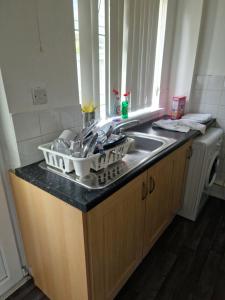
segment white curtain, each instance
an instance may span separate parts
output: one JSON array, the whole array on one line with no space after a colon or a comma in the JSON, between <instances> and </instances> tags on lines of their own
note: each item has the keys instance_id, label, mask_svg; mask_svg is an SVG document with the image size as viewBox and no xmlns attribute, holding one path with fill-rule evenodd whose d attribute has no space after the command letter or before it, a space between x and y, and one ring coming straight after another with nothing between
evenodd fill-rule
<instances>
[{"instance_id":1,"label":"white curtain","mask_svg":"<svg viewBox=\"0 0 225 300\"><path fill-rule=\"evenodd\" d=\"M99 99L100 95L99 88L99 50L98 27L98 0L78 0L79 28L80 54L81 81L81 92L82 102L88 101L94 101L95 105L99 108Z\"/></svg>"}]
</instances>

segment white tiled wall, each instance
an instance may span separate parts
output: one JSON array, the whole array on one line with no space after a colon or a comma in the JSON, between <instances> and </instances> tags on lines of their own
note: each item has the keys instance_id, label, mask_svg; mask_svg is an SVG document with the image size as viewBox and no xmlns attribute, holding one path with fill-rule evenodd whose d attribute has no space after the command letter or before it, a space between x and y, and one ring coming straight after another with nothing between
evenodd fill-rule
<instances>
[{"instance_id":1,"label":"white tiled wall","mask_svg":"<svg viewBox=\"0 0 225 300\"><path fill-rule=\"evenodd\" d=\"M191 98L190 99L189 109L191 113L192 112L210 113L217 119L217 123L219 127L221 127L224 131L224 140L222 149L221 153L219 173L218 177L219 181L225 181L225 76L211 75L196 75L193 85Z\"/></svg>"},{"instance_id":2,"label":"white tiled wall","mask_svg":"<svg viewBox=\"0 0 225 300\"><path fill-rule=\"evenodd\" d=\"M225 108L225 88L224 84L225 80L225 76L201 75L197 75L194 82L191 96L190 101L190 111L196 112L211 113L215 118L225 119L225 114L221 114L221 108Z\"/></svg>"},{"instance_id":3,"label":"white tiled wall","mask_svg":"<svg viewBox=\"0 0 225 300\"><path fill-rule=\"evenodd\" d=\"M78 132L81 128L82 124L82 118L80 105L76 105L72 106L68 106L61 108L56 108L51 110L47 110L31 112L20 113L14 114L12 116L18 148L20 158L22 166L35 162L40 161L43 157L42 152L36 148L40 145L49 142L53 140L65 129L71 128Z\"/></svg>"}]
</instances>

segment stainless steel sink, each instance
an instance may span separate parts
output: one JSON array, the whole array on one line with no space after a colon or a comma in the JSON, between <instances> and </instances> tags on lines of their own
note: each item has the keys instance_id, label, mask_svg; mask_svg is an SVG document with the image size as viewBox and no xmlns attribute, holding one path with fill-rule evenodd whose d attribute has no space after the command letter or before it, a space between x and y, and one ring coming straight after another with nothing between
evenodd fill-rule
<instances>
[{"instance_id":1,"label":"stainless steel sink","mask_svg":"<svg viewBox=\"0 0 225 300\"><path fill-rule=\"evenodd\" d=\"M135 150L138 151L147 151L145 152L149 153L150 157L158 153L172 144L177 140L175 140L171 138L168 138L159 136L151 135L143 133L137 132L128 132L125 134L129 137L134 139L135 141Z\"/></svg>"},{"instance_id":2,"label":"stainless steel sink","mask_svg":"<svg viewBox=\"0 0 225 300\"><path fill-rule=\"evenodd\" d=\"M42 162L40 165L43 168L58 174L83 186L91 190L96 189L100 189L104 188L108 186L119 179L133 170L138 166L154 156L171 145L177 141L175 139L156 136L143 133L135 132L128 132L125 134L129 137L134 139L134 143L131 148L129 152L124 156L123 160L111 165L105 169L97 172L92 171L90 175L82 178L77 177L75 173L71 173L67 174L61 173L59 170L53 169Z\"/></svg>"}]
</instances>

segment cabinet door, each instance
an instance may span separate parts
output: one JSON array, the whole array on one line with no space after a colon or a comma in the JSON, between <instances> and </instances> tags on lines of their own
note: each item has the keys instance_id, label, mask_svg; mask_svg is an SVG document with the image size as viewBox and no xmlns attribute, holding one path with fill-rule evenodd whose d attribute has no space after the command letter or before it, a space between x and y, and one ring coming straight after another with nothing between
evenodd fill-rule
<instances>
[{"instance_id":1,"label":"cabinet door","mask_svg":"<svg viewBox=\"0 0 225 300\"><path fill-rule=\"evenodd\" d=\"M183 199L186 180L186 178L191 151L191 147L192 141L188 142L184 145L176 150L171 156L172 156L173 166L173 194L171 206L171 211L172 215L175 215L180 208L181 208Z\"/></svg>"},{"instance_id":2,"label":"cabinet door","mask_svg":"<svg viewBox=\"0 0 225 300\"><path fill-rule=\"evenodd\" d=\"M126 281L140 262L142 258L143 237L144 223L145 198L147 193L146 185L147 179L147 172L145 172L119 190L87 214L87 227L89 247L89 260L92 291L93 299L100 300L113 299L116 294Z\"/></svg>"},{"instance_id":3,"label":"cabinet door","mask_svg":"<svg viewBox=\"0 0 225 300\"><path fill-rule=\"evenodd\" d=\"M63 299L75 300L80 299L85 300L89 299L88 292L87 270L85 252L85 242L83 226L83 213L79 210L69 205L46 192L19 178L12 173L10 174L14 197L18 215L26 256L30 271L36 285L52 300L65 300Z\"/></svg>"},{"instance_id":4,"label":"cabinet door","mask_svg":"<svg viewBox=\"0 0 225 300\"><path fill-rule=\"evenodd\" d=\"M171 220L171 211L170 204L171 206L172 188L171 190L172 182L172 161L170 155L159 162L148 170L148 195L146 200L145 225L144 244L143 251L143 255L145 256L166 227Z\"/></svg>"}]
</instances>

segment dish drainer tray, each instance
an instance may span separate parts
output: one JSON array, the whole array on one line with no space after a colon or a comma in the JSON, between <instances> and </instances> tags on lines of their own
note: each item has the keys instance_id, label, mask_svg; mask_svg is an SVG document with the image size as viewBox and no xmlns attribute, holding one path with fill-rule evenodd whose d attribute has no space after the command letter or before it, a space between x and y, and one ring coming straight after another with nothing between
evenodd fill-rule
<instances>
[{"instance_id":1,"label":"dish drainer tray","mask_svg":"<svg viewBox=\"0 0 225 300\"><path fill-rule=\"evenodd\" d=\"M110 165L118 161L122 160L127 153L129 149L134 142L134 139L128 137L124 142L110 149L104 151L104 154L97 153L92 155L85 158L78 158L68 155L60 153L51 149L52 142L39 146L38 149L42 151L47 165L57 169L65 173L70 173L75 171L76 175L82 177L87 176L90 172L91 169L98 171L106 168Z\"/></svg>"}]
</instances>

